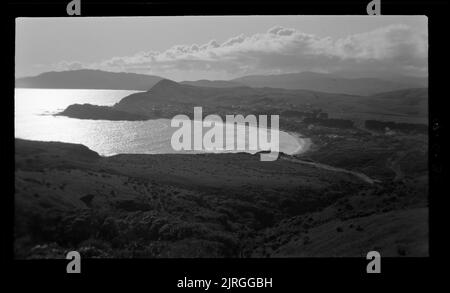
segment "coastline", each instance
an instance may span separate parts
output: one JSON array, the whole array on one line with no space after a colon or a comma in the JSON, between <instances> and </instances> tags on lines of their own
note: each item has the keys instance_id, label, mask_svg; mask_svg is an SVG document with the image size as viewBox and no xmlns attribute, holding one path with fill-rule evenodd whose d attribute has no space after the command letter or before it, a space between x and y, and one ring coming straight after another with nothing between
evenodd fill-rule
<instances>
[{"instance_id":1,"label":"coastline","mask_svg":"<svg viewBox=\"0 0 450 293\"><path fill-rule=\"evenodd\" d=\"M297 155L305 153L311 148L312 144L312 142L310 138L304 137L300 133L296 132L290 132L286 131L288 134L295 138L299 145L298 149L292 153L292 157L293 155Z\"/></svg>"}]
</instances>

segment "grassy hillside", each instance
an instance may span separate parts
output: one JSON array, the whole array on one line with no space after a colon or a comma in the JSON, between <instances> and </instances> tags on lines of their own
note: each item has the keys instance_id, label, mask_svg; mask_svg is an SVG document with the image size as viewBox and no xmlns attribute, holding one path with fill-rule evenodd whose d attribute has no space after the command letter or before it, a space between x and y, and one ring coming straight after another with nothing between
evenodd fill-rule
<instances>
[{"instance_id":1,"label":"grassy hillside","mask_svg":"<svg viewBox=\"0 0 450 293\"><path fill-rule=\"evenodd\" d=\"M426 205L427 194L421 191L418 184L405 180L380 184L370 184L348 173L336 172L289 160L283 156L275 162L261 162L258 155L243 154L155 155L122 155L103 157L81 145L61 143L26 141L16 139L15 209L15 240L16 258L29 258L64 257L66 251L76 249L85 257L257 257L317 255L335 255L333 250L305 250L296 241L303 239L306 232L318 248L335 240L336 235L327 232L344 220L344 225L352 223L362 226L367 236L380 230L378 225L372 225L372 217L386 226L382 249L400 255L405 253L397 248L397 240L406 248L406 255L426 255L426 249L412 249L417 246L426 247L427 242L422 210ZM348 245L341 241L345 255L359 256L368 238L352 236L352 240L360 245ZM400 220L391 221L392 216Z\"/></svg>"}]
</instances>

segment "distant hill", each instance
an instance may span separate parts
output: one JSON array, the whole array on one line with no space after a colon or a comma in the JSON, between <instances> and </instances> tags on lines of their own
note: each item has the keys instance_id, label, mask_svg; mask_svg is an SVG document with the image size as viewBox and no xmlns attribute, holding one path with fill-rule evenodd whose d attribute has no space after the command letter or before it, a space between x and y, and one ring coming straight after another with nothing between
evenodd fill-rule
<instances>
[{"instance_id":1,"label":"distant hill","mask_svg":"<svg viewBox=\"0 0 450 293\"><path fill-rule=\"evenodd\" d=\"M373 95L363 103L374 111L378 111L382 113L388 113L421 117L427 120L428 116L428 88L412 88L408 89L386 92Z\"/></svg>"},{"instance_id":2,"label":"distant hill","mask_svg":"<svg viewBox=\"0 0 450 293\"><path fill-rule=\"evenodd\" d=\"M236 82L252 87L266 87L290 89L302 89L316 91L347 94L358 95L369 95L384 92L410 88L427 87L426 80L417 78L399 77L394 80L369 77L355 78L344 78L339 75L309 72L275 75L252 75L234 79L231 81Z\"/></svg>"},{"instance_id":3,"label":"distant hill","mask_svg":"<svg viewBox=\"0 0 450 293\"><path fill-rule=\"evenodd\" d=\"M124 98L113 107L119 110L142 114L146 115L152 112L156 107L165 111L170 111L171 108L179 112L185 108L191 111L193 106L201 105L205 108L210 109L216 109L222 107L248 107L254 109L258 107L266 107L279 106L286 103L291 103L299 105L306 104L313 104L325 106L338 103L341 101L351 99L353 100L361 97L338 94L324 93L302 90L290 90L278 88L227 87L223 88L193 86L179 83L170 80L164 79L153 86L149 91L141 93L135 93Z\"/></svg>"},{"instance_id":4,"label":"distant hill","mask_svg":"<svg viewBox=\"0 0 450 293\"><path fill-rule=\"evenodd\" d=\"M369 73L362 75L363 77L355 78L356 73L349 73L329 74L309 72L274 75L251 75L231 80L213 80L181 81L181 85L193 86L205 88L240 88L244 87L265 88L263 87L296 90L306 90L330 93L368 96L379 93L412 88L423 88L428 86L425 78L391 75L382 78L372 77ZM48 72L35 76L16 79L16 88L45 88L86 89L110 89L147 91L164 78L158 76L130 73L123 73L109 72L98 70L83 69L70 71Z\"/></svg>"},{"instance_id":5,"label":"distant hill","mask_svg":"<svg viewBox=\"0 0 450 293\"><path fill-rule=\"evenodd\" d=\"M107 120L115 121L122 120L132 121L147 120L146 116L125 112L118 110L113 109L112 107L87 104L73 104L68 106L65 110L57 115L65 116L70 117L75 117L79 119Z\"/></svg>"},{"instance_id":6,"label":"distant hill","mask_svg":"<svg viewBox=\"0 0 450 293\"><path fill-rule=\"evenodd\" d=\"M98 70L83 69L81 70L55 72L47 72L36 76L20 78L16 79L15 88L55 88L78 89L97 89L130 90L147 90L163 78L157 76L129 73L123 73L109 72Z\"/></svg>"},{"instance_id":7,"label":"distant hill","mask_svg":"<svg viewBox=\"0 0 450 293\"><path fill-rule=\"evenodd\" d=\"M387 72L373 71L369 70L365 71L361 70L355 71L339 71L333 72L333 75L338 77L351 79L362 78L362 77L367 78L374 78L391 81L392 82L401 83L411 85L415 85L415 87L422 87L420 88L428 87L428 77L423 77L404 75L399 74L386 71Z\"/></svg>"},{"instance_id":8,"label":"distant hill","mask_svg":"<svg viewBox=\"0 0 450 293\"><path fill-rule=\"evenodd\" d=\"M94 108L83 105L77 106L75 116L72 110L70 117L78 118L92 117L98 115L97 119L105 119L110 120L108 117L114 117L111 120L141 120L144 116L148 119L167 118L180 114L192 114L194 106L202 106L205 114L213 114L226 115L230 113L279 113L294 109L298 111L310 111L314 109L321 109L335 118L367 120L383 120L412 123L427 123L427 107L428 93L426 88L410 89L388 92L367 96L362 96L321 92L306 90L292 90L276 88L228 87L222 88L193 86L179 83L163 78L148 91L135 93L125 97L113 106L109 112L106 108ZM136 116L131 119L123 112L132 114ZM67 115L64 111L61 115Z\"/></svg>"},{"instance_id":9,"label":"distant hill","mask_svg":"<svg viewBox=\"0 0 450 293\"><path fill-rule=\"evenodd\" d=\"M208 80L202 79L204 80L190 81L184 81L179 83L183 84L204 87L216 87L220 88L229 87L240 87L244 86L243 84L236 82L232 81L220 80Z\"/></svg>"}]
</instances>

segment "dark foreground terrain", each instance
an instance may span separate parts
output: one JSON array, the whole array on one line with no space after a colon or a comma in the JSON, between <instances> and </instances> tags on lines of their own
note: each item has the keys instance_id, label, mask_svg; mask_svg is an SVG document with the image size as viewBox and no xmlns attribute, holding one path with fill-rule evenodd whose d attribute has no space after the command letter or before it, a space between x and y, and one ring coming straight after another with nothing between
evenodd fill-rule
<instances>
[{"instance_id":1,"label":"dark foreground terrain","mask_svg":"<svg viewBox=\"0 0 450 293\"><path fill-rule=\"evenodd\" d=\"M17 258L63 258L68 250L78 250L83 257L136 258L169 257L270 257L325 256L365 256L368 251L377 250L384 256L428 256L428 184L426 154L426 140L409 142L407 137L400 139L385 135L373 134L370 139L356 131L337 130L333 133L321 134L321 127L316 127L308 132L314 139L315 147L301 158L282 155L275 162L260 162L258 154L209 154L121 155L102 157L84 146L64 143L27 141L16 139L15 198L15 253ZM366 174L376 180L371 183L351 173L330 169L314 162L332 165Z\"/></svg>"}]
</instances>

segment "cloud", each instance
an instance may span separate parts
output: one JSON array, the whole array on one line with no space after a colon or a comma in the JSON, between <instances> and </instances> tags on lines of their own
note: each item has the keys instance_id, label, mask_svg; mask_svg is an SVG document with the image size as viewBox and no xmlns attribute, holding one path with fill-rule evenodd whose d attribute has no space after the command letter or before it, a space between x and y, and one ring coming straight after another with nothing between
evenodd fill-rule
<instances>
[{"instance_id":1,"label":"cloud","mask_svg":"<svg viewBox=\"0 0 450 293\"><path fill-rule=\"evenodd\" d=\"M232 77L248 74L264 74L290 72L311 71L329 72L346 70L387 71L394 73L413 74L420 74L427 73L428 57L428 42L426 34L422 34L404 25L392 25L371 31L336 39L306 34L295 29L276 26L264 33L260 33L249 36L239 35L231 38L220 44L214 39L204 44L176 45L162 52L155 51L139 52L132 56L116 57L93 64L81 64L74 62L66 62L68 67L96 68L106 70L157 74L165 76L176 74L182 79L188 79L191 72L203 72L206 77L216 74Z\"/></svg>"}]
</instances>

